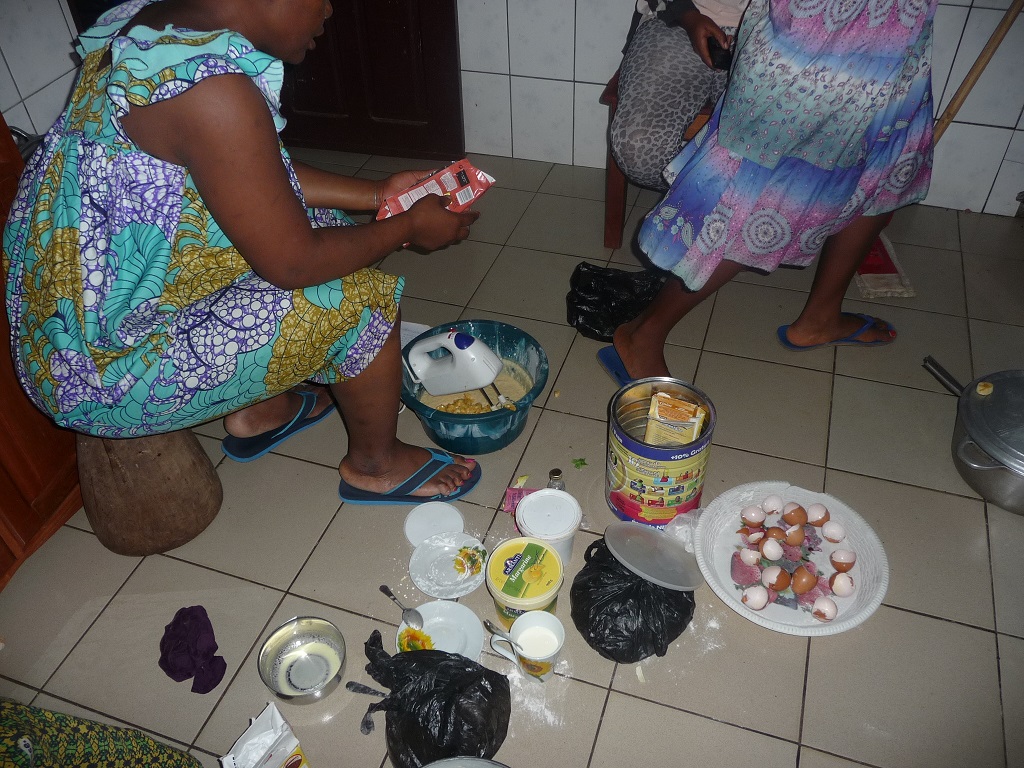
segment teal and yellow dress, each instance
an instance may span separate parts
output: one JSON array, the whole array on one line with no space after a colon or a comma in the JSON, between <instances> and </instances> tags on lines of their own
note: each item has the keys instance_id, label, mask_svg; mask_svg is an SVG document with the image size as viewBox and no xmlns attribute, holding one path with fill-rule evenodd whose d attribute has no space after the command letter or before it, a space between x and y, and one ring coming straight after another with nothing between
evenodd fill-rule
<instances>
[{"instance_id":1,"label":"teal and yellow dress","mask_svg":"<svg viewBox=\"0 0 1024 768\"><path fill-rule=\"evenodd\" d=\"M0 768L157 768L201 768L201 764L195 757L156 741L138 730L112 726L18 703L0 698Z\"/></svg>"},{"instance_id":2,"label":"teal and yellow dress","mask_svg":"<svg viewBox=\"0 0 1024 768\"><path fill-rule=\"evenodd\" d=\"M200 196L188 169L150 156L134 144L121 127L121 118L132 108L175 97L207 77L244 73L261 89L279 132L285 123L278 110L284 65L232 31L201 32L169 26L161 30L125 25L149 0L133 0L106 13L78 42L84 61L69 104L25 168L3 239L6 297L16 371L31 400L60 426L104 437L139 436L191 427L285 391L305 380L328 385L358 375L381 349L396 320L404 279L369 268L307 289L282 290L259 278L225 235ZM341 211L310 209L313 226L346 226L354 223ZM284 146L280 155L298 199L303 194Z\"/></svg>"}]
</instances>

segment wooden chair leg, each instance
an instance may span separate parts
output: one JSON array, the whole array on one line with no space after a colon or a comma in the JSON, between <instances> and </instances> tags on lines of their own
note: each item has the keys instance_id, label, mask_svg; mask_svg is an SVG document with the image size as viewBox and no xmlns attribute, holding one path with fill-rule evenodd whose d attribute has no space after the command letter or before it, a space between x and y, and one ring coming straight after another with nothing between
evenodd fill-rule
<instances>
[{"instance_id":1,"label":"wooden chair leg","mask_svg":"<svg viewBox=\"0 0 1024 768\"><path fill-rule=\"evenodd\" d=\"M609 137L609 147L606 159L605 220L604 239L604 246L608 248L619 248L622 244L625 215L625 201L628 182L625 176L617 165L611 152ZM617 109L619 80L620 72L617 70L605 87L599 99L600 103L609 107L608 121L609 133Z\"/></svg>"},{"instance_id":2,"label":"wooden chair leg","mask_svg":"<svg viewBox=\"0 0 1024 768\"><path fill-rule=\"evenodd\" d=\"M168 434L122 439L109 439L79 434L77 438L78 467L84 508L94 532L101 543L116 554L141 556L159 553L181 546L199 535L219 512L223 498L223 491L216 469L191 430L181 430Z\"/></svg>"},{"instance_id":3,"label":"wooden chair leg","mask_svg":"<svg viewBox=\"0 0 1024 768\"><path fill-rule=\"evenodd\" d=\"M609 150L606 161L605 217L604 246L608 248L618 248L622 245L626 203L627 179L617 165Z\"/></svg>"}]
</instances>

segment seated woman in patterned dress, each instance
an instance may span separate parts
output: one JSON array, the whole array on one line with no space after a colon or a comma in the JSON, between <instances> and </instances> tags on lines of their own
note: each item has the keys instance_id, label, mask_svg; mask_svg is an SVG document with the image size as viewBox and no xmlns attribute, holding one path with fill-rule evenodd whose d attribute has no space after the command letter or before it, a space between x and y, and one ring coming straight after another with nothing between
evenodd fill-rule
<instances>
[{"instance_id":1,"label":"seated woman in patterned dress","mask_svg":"<svg viewBox=\"0 0 1024 768\"><path fill-rule=\"evenodd\" d=\"M31 400L60 426L102 437L131 437L172 431L225 417L225 453L238 460L250 461L339 408L349 431L348 452L339 465L341 498L354 503L415 503L427 497L455 498L469 491L481 474L475 461L401 443L396 436L401 377L398 305L404 281L370 267L406 242L428 251L464 240L478 214L449 212L440 196L427 196L406 213L358 227L339 209L375 211L381 201L427 173L403 171L378 182L341 176L293 162L278 138L283 62L298 63L312 49L333 9L327 0L132 0L106 13L80 40L83 64L71 101L25 169L2 243L15 370Z\"/></svg>"}]
</instances>

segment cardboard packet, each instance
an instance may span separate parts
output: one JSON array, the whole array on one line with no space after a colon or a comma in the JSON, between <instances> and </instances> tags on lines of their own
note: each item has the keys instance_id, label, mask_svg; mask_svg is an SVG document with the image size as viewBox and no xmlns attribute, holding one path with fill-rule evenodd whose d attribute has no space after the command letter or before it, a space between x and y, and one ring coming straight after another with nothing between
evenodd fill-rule
<instances>
[{"instance_id":1,"label":"cardboard packet","mask_svg":"<svg viewBox=\"0 0 1024 768\"><path fill-rule=\"evenodd\" d=\"M644 442L653 445L684 445L695 441L699 436L707 415L706 410L698 404L673 397L667 393L660 392L651 397Z\"/></svg>"},{"instance_id":2,"label":"cardboard packet","mask_svg":"<svg viewBox=\"0 0 1024 768\"><path fill-rule=\"evenodd\" d=\"M258 717L252 720L250 725L234 744L229 754L220 758L221 768L310 768L297 739L274 703L270 702Z\"/></svg>"},{"instance_id":3,"label":"cardboard packet","mask_svg":"<svg viewBox=\"0 0 1024 768\"><path fill-rule=\"evenodd\" d=\"M468 159L462 159L433 174L425 179L395 195L386 198L376 216L378 221L405 211L428 194L451 195L452 201L447 207L449 211L458 212L466 210L494 183L495 179L472 165Z\"/></svg>"}]
</instances>

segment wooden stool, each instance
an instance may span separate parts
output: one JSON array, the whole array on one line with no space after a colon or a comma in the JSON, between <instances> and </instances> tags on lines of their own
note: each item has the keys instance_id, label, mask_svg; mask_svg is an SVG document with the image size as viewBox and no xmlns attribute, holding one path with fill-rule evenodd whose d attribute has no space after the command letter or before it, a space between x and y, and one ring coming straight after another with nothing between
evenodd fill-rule
<instances>
[{"instance_id":1,"label":"wooden stool","mask_svg":"<svg viewBox=\"0 0 1024 768\"><path fill-rule=\"evenodd\" d=\"M164 552L187 543L204 530L219 512L223 498L222 485L212 463L191 430L180 430L167 434L121 439L110 439L77 434L77 447L79 477L85 512L99 541L114 553L141 556Z\"/></svg>"},{"instance_id":2,"label":"wooden stool","mask_svg":"<svg viewBox=\"0 0 1024 768\"><path fill-rule=\"evenodd\" d=\"M628 181L615 162L609 145L606 162L605 216L604 246L608 248L619 248L622 244L625 210L625 201ZM609 128L614 117L618 100L619 71L617 70L605 87L599 99L600 103L609 107ZM709 120L714 106L708 103L697 115L683 134L684 141L690 141Z\"/></svg>"}]
</instances>

